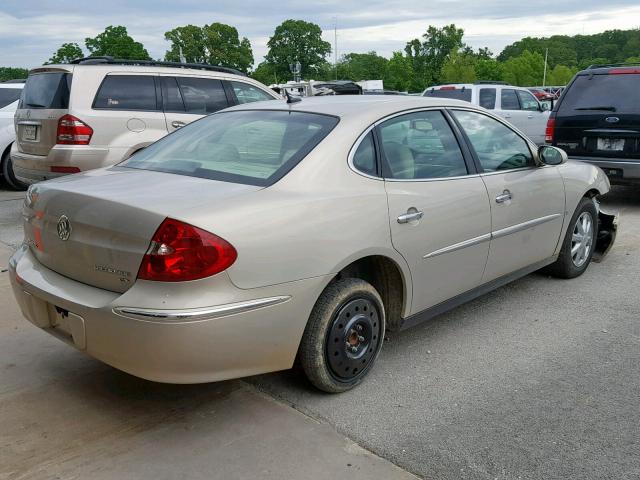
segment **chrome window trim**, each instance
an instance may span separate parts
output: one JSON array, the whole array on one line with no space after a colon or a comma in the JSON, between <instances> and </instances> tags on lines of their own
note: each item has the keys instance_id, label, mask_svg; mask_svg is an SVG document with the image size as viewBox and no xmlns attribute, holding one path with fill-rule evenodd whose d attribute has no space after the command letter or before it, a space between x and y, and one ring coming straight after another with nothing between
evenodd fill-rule
<instances>
[{"instance_id":1,"label":"chrome window trim","mask_svg":"<svg viewBox=\"0 0 640 480\"><path fill-rule=\"evenodd\" d=\"M271 306L286 302L292 297L288 296L277 296L272 297L257 299L241 302L225 304L201 309L186 310L164 309L154 309L131 307L116 307L112 309L113 313L123 317L152 322L162 321L167 323L172 322L191 322L208 320L243 313L257 309Z\"/></svg>"}]
</instances>

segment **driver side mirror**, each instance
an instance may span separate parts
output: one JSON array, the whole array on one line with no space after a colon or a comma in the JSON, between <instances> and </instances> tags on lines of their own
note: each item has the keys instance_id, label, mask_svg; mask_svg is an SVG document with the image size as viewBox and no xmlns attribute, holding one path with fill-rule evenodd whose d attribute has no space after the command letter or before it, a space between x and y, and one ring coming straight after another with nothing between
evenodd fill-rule
<instances>
[{"instance_id":1,"label":"driver side mirror","mask_svg":"<svg viewBox=\"0 0 640 480\"><path fill-rule=\"evenodd\" d=\"M550 108L549 104L545 102L541 102L540 105L540 111L542 111L542 112L550 110Z\"/></svg>"},{"instance_id":2,"label":"driver side mirror","mask_svg":"<svg viewBox=\"0 0 640 480\"><path fill-rule=\"evenodd\" d=\"M567 162L568 157L565 151L556 147L548 145L543 145L538 148L538 157L540 161L543 165L559 165Z\"/></svg>"}]
</instances>

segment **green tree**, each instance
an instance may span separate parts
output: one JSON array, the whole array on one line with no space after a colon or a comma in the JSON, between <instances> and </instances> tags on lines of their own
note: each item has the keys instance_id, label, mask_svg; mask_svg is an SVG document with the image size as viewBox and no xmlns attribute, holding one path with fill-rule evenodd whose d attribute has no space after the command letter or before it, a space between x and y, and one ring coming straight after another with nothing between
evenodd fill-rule
<instances>
[{"instance_id":1,"label":"green tree","mask_svg":"<svg viewBox=\"0 0 640 480\"><path fill-rule=\"evenodd\" d=\"M405 57L402 52L396 51L389 60L386 65L386 69L383 81L385 88L401 91L408 91L412 83L414 74L412 64L409 58Z\"/></svg>"},{"instance_id":2,"label":"green tree","mask_svg":"<svg viewBox=\"0 0 640 480\"><path fill-rule=\"evenodd\" d=\"M446 60L443 65L441 71L441 81L447 83L474 83L476 80L475 64L476 60L472 55L465 53L460 53L453 51Z\"/></svg>"},{"instance_id":3,"label":"green tree","mask_svg":"<svg viewBox=\"0 0 640 480\"><path fill-rule=\"evenodd\" d=\"M107 26L105 31L92 38L85 38L85 44L90 53L90 56L110 56L122 59L149 60L150 57L147 51L141 43L136 41L128 35L126 27L122 26Z\"/></svg>"},{"instance_id":4,"label":"green tree","mask_svg":"<svg viewBox=\"0 0 640 480\"><path fill-rule=\"evenodd\" d=\"M530 86L541 85L543 81L544 63L544 59L542 55L538 53L532 53L526 49L520 56L507 60L504 64L504 72L503 76L504 80L514 85L523 86Z\"/></svg>"},{"instance_id":5,"label":"green tree","mask_svg":"<svg viewBox=\"0 0 640 480\"><path fill-rule=\"evenodd\" d=\"M202 27L191 25L185 25L173 29L164 33L165 39L171 43L170 49L165 53L165 60L177 62L181 62L180 51L182 51L182 55L186 62L193 63L205 63L207 59L205 48L205 44L204 35Z\"/></svg>"},{"instance_id":6,"label":"green tree","mask_svg":"<svg viewBox=\"0 0 640 480\"><path fill-rule=\"evenodd\" d=\"M22 79L27 78L29 70L28 69L12 67L0 67L0 83L8 80L17 79Z\"/></svg>"},{"instance_id":7,"label":"green tree","mask_svg":"<svg viewBox=\"0 0 640 480\"><path fill-rule=\"evenodd\" d=\"M567 66L563 65L556 65L548 74L546 84L548 85L559 86L566 85L573 77L577 72L577 68L571 68Z\"/></svg>"},{"instance_id":8,"label":"green tree","mask_svg":"<svg viewBox=\"0 0 640 480\"><path fill-rule=\"evenodd\" d=\"M345 79L350 79L355 81L379 79L383 79L384 77L388 61L387 59L379 55L374 51L366 53L350 53L343 55L337 67L338 71L338 78Z\"/></svg>"},{"instance_id":9,"label":"green tree","mask_svg":"<svg viewBox=\"0 0 640 480\"><path fill-rule=\"evenodd\" d=\"M503 81L503 64L494 59L490 58L491 59L478 59L474 66L477 81L485 80L483 81Z\"/></svg>"},{"instance_id":10,"label":"green tree","mask_svg":"<svg viewBox=\"0 0 640 480\"><path fill-rule=\"evenodd\" d=\"M251 73L251 77L260 82L266 85L274 84L279 82L282 78L279 79L276 73L274 66L268 62L264 61L259 64L255 70Z\"/></svg>"},{"instance_id":11,"label":"green tree","mask_svg":"<svg viewBox=\"0 0 640 480\"><path fill-rule=\"evenodd\" d=\"M61 46L46 63L49 64L70 63L74 59L82 58L84 55L81 49L77 43L63 43Z\"/></svg>"},{"instance_id":12,"label":"green tree","mask_svg":"<svg viewBox=\"0 0 640 480\"><path fill-rule=\"evenodd\" d=\"M306 21L289 19L276 27L274 34L267 43L269 50L265 58L268 63L272 64L275 72L280 80L290 79L291 75L289 65L298 61L301 65L301 73L304 78L313 78L327 72L326 56L332 51L330 43L322 40L322 30L318 25Z\"/></svg>"}]
</instances>

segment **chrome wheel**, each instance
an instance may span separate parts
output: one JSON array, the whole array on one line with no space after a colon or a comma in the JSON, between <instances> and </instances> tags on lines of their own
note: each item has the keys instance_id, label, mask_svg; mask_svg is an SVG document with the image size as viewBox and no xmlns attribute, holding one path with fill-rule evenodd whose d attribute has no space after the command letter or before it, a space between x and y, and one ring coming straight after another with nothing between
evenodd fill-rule
<instances>
[{"instance_id":1,"label":"chrome wheel","mask_svg":"<svg viewBox=\"0 0 640 480\"><path fill-rule=\"evenodd\" d=\"M584 211L578 218L574 226L571 244L571 253L573 264L579 268L583 266L590 256L593 244L593 221L591 213Z\"/></svg>"}]
</instances>

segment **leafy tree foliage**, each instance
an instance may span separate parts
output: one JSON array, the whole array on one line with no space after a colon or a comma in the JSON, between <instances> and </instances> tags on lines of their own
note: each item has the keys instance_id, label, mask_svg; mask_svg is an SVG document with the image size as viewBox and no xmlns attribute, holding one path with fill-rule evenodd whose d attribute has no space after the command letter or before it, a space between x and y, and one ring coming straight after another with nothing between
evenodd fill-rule
<instances>
[{"instance_id":1,"label":"leafy tree foliage","mask_svg":"<svg viewBox=\"0 0 640 480\"><path fill-rule=\"evenodd\" d=\"M481 58L476 61L474 66L477 80L480 81L503 81L503 64L492 58Z\"/></svg>"},{"instance_id":2,"label":"leafy tree foliage","mask_svg":"<svg viewBox=\"0 0 640 480\"><path fill-rule=\"evenodd\" d=\"M147 51L141 43L136 41L128 35L126 27L122 26L107 26L105 31L92 38L85 38L85 44L90 53L90 56L110 56L123 59L149 60L150 57Z\"/></svg>"},{"instance_id":3,"label":"leafy tree foliage","mask_svg":"<svg viewBox=\"0 0 640 480\"><path fill-rule=\"evenodd\" d=\"M73 60L84 56L83 51L77 43L63 43L61 46L46 63L51 64L65 63L69 63Z\"/></svg>"},{"instance_id":4,"label":"leafy tree foliage","mask_svg":"<svg viewBox=\"0 0 640 480\"><path fill-rule=\"evenodd\" d=\"M391 59L387 62L385 74L383 80L385 87L393 90L402 91L409 91L414 74L411 61L400 52L396 51L392 55Z\"/></svg>"},{"instance_id":5,"label":"leafy tree foliage","mask_svg":"<svg viewBox=\"0 0 640 480\"><path fill-rule=\"evenodd\" d=\"M543 81L544 67L544 57L539 53L535 53L525 50L520 56L511 58L504 63L503 77L505 81L513 85L526 86L542 85Z\"/></svg>"},{"instance_id":6,"label":"leafy tree foliage","mask_svg":"<svg viewBox=\"0 0 640 480\"><path fill-rule=\"evenodd\" d=\"M180 49L185 61L195 63L205 63L231 67L247 73L253 64L254 60L250 41L245 37L240 39L236 28L228 25L216 22L202 27L190 25L175 28L165 33L165 39L171 42L171 48L166 52L165 59L169 61L181 61Z\"/></svg>"},{"instance_id":7,"label":"leafy tree foliage","mask_svg":"<svg viewBox=\"0 0 640 480\"><path fill-rule=\"evenodd\" d=\"M276 27L274 34L267 43L269 50L265 58L266 62L272 65L275 73L280 81L291 78L289 65L298 61L301 65L301 73L304 78L319 78L328 72L326 57L331 51L330 43L322 40L322 30L318 25L306 21L289 19Z\"/></svg>"},{"instance_id":8,"label":"leafy tree foliage","mask_svg":"<svg viewBox=\"0 0 640 480\"><path fill-rule=\"evenodd\" d=\"M28 69L21 68L7 67L0 67L0 83L8 80L17 79L23 79L27 77L28 73Z\"/></svg>"},{"instance_id":9,"label":"leafy tree foliage","mask_svg":"<svg viewBox=\"0 0 640 480\"><path fill-rule=\"evenodd\" d=\"M571 80L578 70L577 68L571 68L564 65L557 65L549 72L548 72L546 84L558 86L565 85Z\"/></svg>"},{"instance_id":10,"label":"leafy tree foliage","mask_svg":"<svg viewBox=\"0 0 640 480\"><path fill-rule=\"evenodd\" d=\"M275 83L279 83L282 79L278 78L274 65L265 61L260 63L255 70L251 73L251 77L260 82L266 85L269 85Z\"/></svg>"},{"instance_id":11,"label":"leafy tree foliage","mask_svg":"<svg viewBox=\"0 0 640 480\"><path fill-rule=\"evenodd\" d=\"M445 83L473 83L476 81L477 77L475 69L476 60L473 55L466 53L460 53L453 51L445 61L442 67L441 74L441 81Z\"/></svg>"},{"instance_id":12,"label":"leafy tree foliage","mask_svg":"<svg viewBox=\"0 0 640 480\"><path fill-rule=\"evenodd\" d=\"M337 76L341 79L350 79L356 81L372 79L383 79L386 71L388 60L372 51L367 53L350 53L343 55L337 67Z\"/></svg>"}]
</instances>

